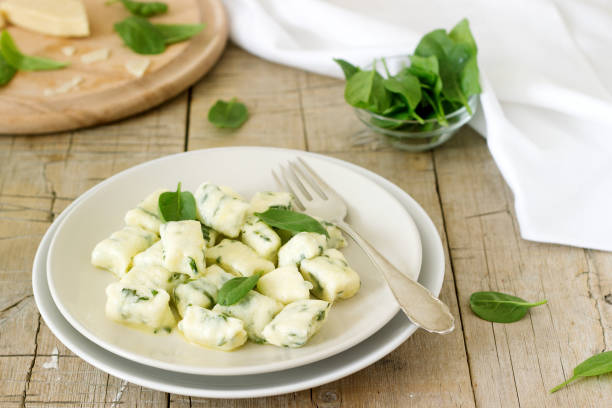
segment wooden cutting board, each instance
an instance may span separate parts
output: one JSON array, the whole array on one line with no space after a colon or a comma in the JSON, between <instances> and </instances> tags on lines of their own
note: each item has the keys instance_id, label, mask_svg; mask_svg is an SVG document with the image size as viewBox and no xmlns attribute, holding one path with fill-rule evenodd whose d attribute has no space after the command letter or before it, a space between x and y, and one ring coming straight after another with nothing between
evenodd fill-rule
<instances>
[{"instance_id":1,"label":"wooden cutting board","mask_svg":"<svg viewBox=\"0 0 612 408\"><path fill-rule=\"evenodd\" d=\"M19 72L8 85L0 88L0 134L35 134L62 131L96 125L120 119L146 110L176 95L194 83L212 67L221 55L227 40L228 32L228 21L220 0L167 0L170 9L166 15L151 18L152 23L206 23L206 28L188 41L169 46L163 54L144 56L135 53L123 45L121 39L113 30L113 24L129 16L121 4L105 5L105 0L84 0L90 24L91 36L86 38L62 38L43 35L9 25L8 30L22 52L26 54L47 57L62 61L70 61L70 67L55 71ZM151 62L143 78L136 78L127 72L125 65L126 61L149 58ZM83 79L78 88L63 94L44 96L44 89L54 89L80 75ZM102 48L110 48L110 58L87 65L81 61L81 55ZM60 50L67 45L75 47L75 54L68 57Z\"/></svg>"}]
</instances>

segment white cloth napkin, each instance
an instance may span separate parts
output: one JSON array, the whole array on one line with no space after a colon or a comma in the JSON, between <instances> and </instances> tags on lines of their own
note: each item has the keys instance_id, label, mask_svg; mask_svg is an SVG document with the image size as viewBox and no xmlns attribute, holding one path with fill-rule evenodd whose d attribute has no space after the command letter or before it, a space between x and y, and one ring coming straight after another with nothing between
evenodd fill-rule
<instances>
[{"instance_id":1,"label":"white cloth napkin","mask_svg":"<svg viewBox=\"0 0 612 408\"><path fill-rule=\"evenodd\" d=\"M516 211L522 235L525 239L612 251L612 45L612 4L607 0L517 0L510 2L483 0L376 0L224 0L231 22L231 37L239 46L265 59L337 78L343 75L331 58L342 58L359 65L365 65L377 57L412 53L421 36L435 28L451 29L463 16L468 18L478 45L483 89L481 104L484 117L476 118L471 124L486 137L491 153L514 194Z\"/></svg>"}]
</instances>

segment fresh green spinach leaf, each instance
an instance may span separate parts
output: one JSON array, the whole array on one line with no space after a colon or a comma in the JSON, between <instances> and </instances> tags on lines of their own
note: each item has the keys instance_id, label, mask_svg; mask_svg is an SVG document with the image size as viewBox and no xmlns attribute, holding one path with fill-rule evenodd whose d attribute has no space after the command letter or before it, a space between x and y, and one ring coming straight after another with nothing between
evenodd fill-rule
<instances>
[{"instance_id":1,"label":"fresh green spinach leaf","mask_svg":"<svg viewBox=\"0 0 612 408\"><path fill-rule=\"evenodd\" d=\"M3 86L10 82L18 70L12 66L6 61L0 52L0 86Z\"/></svg>"},{"instance_id":2,"label":"fresh green spinach leaf","mask_svg":"<svg viewBox=\"0 0 612 408\"><path fill-rule=\"evenodd\" d=\"M167 4L160 2L146 2L130 0L111 0L106 3L107 5L110 4L120 2L122 3L124 7L134 15L145 17L149 17L157 15L166 13L168 9Z\"/></svg>"},{"instance_id":3,"label":"fresh green spinach leaf","mask_svg":"<svg viewBox=\"0 0 612 408\"><path fill-rule=\"evenodd\" d=\"M232 305L238 302L252 290L256 285L263 272L258 272L249 277L239 277L231 279L225 283L220 289L218 293L218 303L224 306Z\"/></svg>"},{"instance_id":4,"label":"fresh green spinach leaf","mask_svg":"<svg viewBox=\"0 0 612 408\"><path fill-rule=\"evenodd\" d=\"M391 77L384 80L384 86L389 91L401 95L406 103L410 113L422 124L423 120L415 111L422 98L420 82L418 78L410 73L405 72L402 76Z\"/></svg>"},{"instance_id":5,"label":"fresh green spinach leaf","mask_svg":"<svg viewBox=\"0 0 612 408\"><path fill-rule=\"evenodd\" d=\"M206 24L154 24L154 26L161 34L164 39L166 45L168 45L187 40L200 32L205 28Z\"/></svg>"},{"instance_id":6,"label":"fresh green spinach leaf","mask_svg":"<svg viewBox=\"0 0 612 408\"><path fill-rule=\"evenodd\" d=\"M522 319L530 308L548 303L546 300L534 303L528 302L516 296L498 292L474 292L470 298L470 306L473 312L482 319L493 322L502 323L511 323Z\"/></svg>"},{"instance_id":7,"label":"fresh green spinach leaf","mask_svg":"<svg viewBox=\"0 0 612 408\"><path fill-rule=\"evenodd\" d=\"M196 206L195 199L191 192L187 191L181 191L181 184L179 181L176 192L165 192L160 195L158 201L158 205L162 218L165 222L185 220L196 220Z\"/></svg>"},{"instance_id":8,"label":"fresh green spinach leaf","mask_svg":"<svg viewBox=\"0 0 612 408\"><path fill-rule=\"evenodd\" d=\"M246 107L243 103L238 102L236 98L234 98L228 102L219 99L210 109L208 113L208 119L211 123L220 128L239 128L248 118L248 111Z\"/></svg>"},{"instance_id":9,"label":"fresh green spinach leaf","mask_svg":"<svg viewBox=\"0 0 612 408\"><path fill-rule=\"evenodd\" d=\"M18 70L27 71L54 70L64 68L70 64L66 62L61 62L46 58L30 56L25 55L20 52L10 34L5 29L0 36L0 52L5 62L9 65Z\"/></svg>"},{"instance_id":10,"label":"fresh green spinach leaf","mask_svg":"<svg viewBox=\"0 0 612 408\"><path fill-rule=\"evenodd\" d=\"M572 377L550 390L551 394L564 387L573 381L583 377L591 377L612 372L612 351L607 351L595 355L589 358L574 368Z\"/></svg>"},{"instance_id":11,"label":"fresh green spinach leaf","mask_svg":"<svg viewBox=\"0 0 612 408\"><path fill-rule=\"evenodd\" d=\"M384 78L376 71L374 66L374 69L369 71L359 71L352 75L347 81L345 91L345 100L352 106L369 110L377 113L381 113L388 109L391 105L392 100L391 95L384 86Z\"/></svg>"},{"instance_id":12,"label":"fresh green spinach leaf","mask_svg":"<svg viewBox=\"0 0 612 408\"><path fill-rule=\"evenodd\" d=\"M131 16L123 20L114 24L114 29L122 39L125 45L137 53L147 55L164 53L166 46L166 42L164 37L158 29L145 18L138 16Z\"/></svg>"},{"instance_id":13,"label":"fresh green spinach leaf","mask_svg":"<svg viewBox=\"0 0 612 408\"><path fill-rule=\"evenodd\" d=\"M345 76L345 79L350 79L353 75L359 71L359 68L358 68L350 63L342 59L334 59L334 60L341 68L342 69Z\"/></svg>"},{"instance_id":14,"label":"fresh green spinach leaf","mask_svg":"<svg viewBox=\"0 0 612 408\"><path fill-rule=\"evenodd\" d=\"M322 234L329 237L327 230L322 226L320 222L306 214L296 212L289 210L274 208L270 208L262 213L255 213L256 216L269 226L296 233L303 232L312 232Z\"/></svg>"}]
</instances>

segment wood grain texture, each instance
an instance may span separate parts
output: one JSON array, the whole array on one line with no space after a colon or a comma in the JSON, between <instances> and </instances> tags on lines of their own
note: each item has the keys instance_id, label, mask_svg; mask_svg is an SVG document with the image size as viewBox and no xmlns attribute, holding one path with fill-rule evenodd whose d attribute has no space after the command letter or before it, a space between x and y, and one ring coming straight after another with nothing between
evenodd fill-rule
<instances>
[{"instance_id":1,"label":"wood grain texture","mask_svg":"<svg viewBox=\"0 0 612 408\"><path fill-rule=\"evenodd\" d=\"M280 407L604 407L612 400L612 379L609 375L583 380L551 396L547 390L569 377L575 364L612 345L612 254L522 241L513 209L512 196L489 154L484 140L466 128L447 144L433 152L413 154L368 145L354 146L355 138L365 132L342 97L343 82L264 62L230 45L218 65L193 88L155 110L124 121L92 129L41 136L0 137L0 355L0 406L5 407ZM111 175L143 161L184 150L231 145L258 145L288 147L320 152L363 166L391 180L415 198L431 216L442 238L447 256L445 280L441 295L457 319L458 329L445 337L419 331L384 359L348 377L310 390L260 399L220 400L171 395L130 384L90 366L63 346L41 320L31 295L31 264L38 242L56 215L81 193ZM531 310L524 320L509 325L493 324L478 319L469 309L469 295L476 290L502 290L533 300L548 299L548 305ZM219 130L208 123L205 114L216 99L243 99L252 114L248 122L238 131ZM45 368L57 347L58 369Z\"/></svg>"},{"instance_id":2,"label":"wood grain texture","mask_svg":"<svg viewBox=\"0 0 612 408\"><path fill-rule=\"evenodd\" d=\"M34 72L19 72L11 82L0 90L0 133L11 134L45 133L63 131L106 123L141 112L177 95L196 81L212 67L221 54L227 40L228 24L226 15L220 0L176 0L171 3L167 14L152 18L155 23L191 23L206 22L206 28L189 41L171 45L163 54L147 56L136 54L122 44L120 37L113 31L113 22L121 21L130 14L119 4L106 5L104 1L85 0L90 23L91 36L86 38L63 38L46 36L13 26L7 27L22 52L70 62L70 66L62 70ZM151 63L143 78L134 78L125 68L125 62L147 58ZM67 93L50 96L44 96L44 89L54 89L78 76L83 78L82 84ZM87 64L80 60L82 55L103 48L109 48L111 53L108 60ZM72 57L65 56L60 50L67 45L74 46L76 51Z\"/></svg>"}]
</instances>

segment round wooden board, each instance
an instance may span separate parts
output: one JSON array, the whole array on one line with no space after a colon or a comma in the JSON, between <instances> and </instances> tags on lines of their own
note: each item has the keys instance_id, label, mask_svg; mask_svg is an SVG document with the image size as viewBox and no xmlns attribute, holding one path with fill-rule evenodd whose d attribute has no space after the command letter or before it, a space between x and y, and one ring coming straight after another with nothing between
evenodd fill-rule
<instances>
[{"instance_id":1,"label":"round wooden board","mask_svg":"<svg viewBox=\"0 0 612 408\"><path fill-rule=\"evenodd\" d=\"M113 30L113 24L130 15L120 4L105 5L103 0L84 0L90 24L91 36L86 38L62 38L43 35L12 26L7 28L24 54L47 57L72 63L68 68L54 71L19 72L7 86L0 88L0 134L36 134L63 131L100 124L120 119L146 110L176 95L194 83L212 67L221 55L227 40L228 32L228 22L221 0L174 0L170 2L168 14L150 19L154 23L192 23L203 22L207 25L202 32L188 41L169 46L163 54L147 56L136 54L122 44L120 37ZM143 78L136 78L128 73L125 67L126 61L148 58L151 62ZM110 48L110 58L87 65L81 61L82 54L103 48ZM54 89L80 75L84 79L76 88L64 94L45 96L44 89ZM66 46L75 46L76 53L68 58L61 49Z\"/></svg>"}]
</instances>

